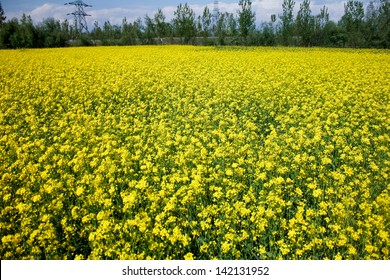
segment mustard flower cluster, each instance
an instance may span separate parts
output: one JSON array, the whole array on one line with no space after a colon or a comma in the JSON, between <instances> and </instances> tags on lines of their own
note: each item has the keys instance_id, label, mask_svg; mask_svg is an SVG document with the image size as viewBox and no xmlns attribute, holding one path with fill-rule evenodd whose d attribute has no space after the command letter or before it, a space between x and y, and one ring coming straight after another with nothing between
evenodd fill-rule
<instances>
[{"instance_id":1,"label":"mustard flower cluster","mask_svg":"<svg viewBox=\"0 0 390 280\"><path fill-rule=\"evenodd\" d=\"M222 48L178 46L142 46L0 51L0 211L0 259L390 259L390 55L389 51L276 48Z\"/></svg>"}]
</instances>

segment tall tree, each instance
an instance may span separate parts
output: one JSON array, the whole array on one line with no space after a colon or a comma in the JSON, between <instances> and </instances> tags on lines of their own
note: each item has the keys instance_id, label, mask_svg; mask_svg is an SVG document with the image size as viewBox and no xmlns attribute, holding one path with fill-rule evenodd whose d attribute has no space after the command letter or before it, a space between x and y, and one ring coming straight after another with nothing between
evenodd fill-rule
<instances>
[{"instance_id":1,"label":"tall tree","mask_svg":"<svg viewBox=\"0 0 390 280\"><path fill-rule=\"evenodd\" d=\"M165 22L166 18L162 10L160 9L158 9L158 10L154 16L155 28L157 35L160 39L169 35L169 27L167 23Z\"/></svg>"},{"instance_id":2,"label":"tall tree","mask_svg":"<svg viewBox=\"0 0 390 280\"><path fill-rule=\"evenodd\" d=\"M379 26L379 13L378 6L372 1L370 1L370 2L366 8L365 19L365 24L364 35L366 42L366 46L376 46L380 45Z\"/></svg>"},{"instance_id":3,"label":"tall tree","mask_svg":"<svg viewBox=\"0 0 390 280\"><path fill-rule=\"evenodd\" d=\"M227 19L228 32L228 36L232 36L233 37L237 35L237 21L233 14L231 13L229 13Z\"/></svg>"},{"instance_id":4,"label":"tall tree","mask_svg":"<svg viewBox=\"0 0 390 280\"><path fill-rule=\"evenodd\" d=\"M121 40L121 44L124 45L132 45L136 44L136 39L137 37L134 31L132 23L130 23L128 22L126 17L122 19L122 25Z\"/></svg>"},{"instance_id":5,"label":"tall tree","mask_svg":"<svg viewBox=\"0 0 390 280\"><path fill-rule=\"evenodd\" d=\"M284 0L282 4L282 7L283 11L281 16L279 16L281 20L281 24L282 42L285 45L290 45L291 43L291 38L293 37L294 25L294 17L293 12L295 4L295 0Z\"/></svg>"},{"instance_id":6,"label":"tall tree","mask_svg":"<svg viewBox=\"0 0 390 280\"><path fill-rule=\"evenodd\" d=\"M133 30L132 32L136 35L136 38L140 39L142 42L144 35L144 33L143 32L145 28L141 19L142 18L138 18L133 22L132 26Z\"/></svg>"},{"instance_id":7,"label":"tall tree","mask_svg":"<svg viewBox=\"0 0 390 280\"><path fill-rule=\"evenodd\" d=\"M69 22L66 18L61 24L61 32L63 33L64 37L66 40L70 40L70 33Z\"/></svg>"},{"instance_id":8,"label":"tall tree","mask_svg":"<svg viewBox=\"0 0 390 280\"><path fill-rule=\"evenodd\" d=\"M347 39L349 46L354 47L359 47L363 46L364 42L363 33L362 34L363 29L364 19L364 12L363 3L359 1L348 1L344 6L344 14L341 19L340 23L343 27L347 33Z\"/></svg>"},{"instance_id":9,"label":"tall tree","mask_svg":"<svg viewBox=\"0 0 390 280\"><path fill-rule=\"evenodd\" d=\"M21 18L18 30L18 35L20 47L26 48L41 47L39 43L38 33L37 33L36 29L33 24L31 17L32 16L26 16L24 13Z\"/></svg>"},{"instance_id":10,"label":"tall tree","mask_svg":"<svg viewBox=\"0 0 390 280\"><path fill-rule=\"evenodd\" d=\"M113 28L110 22L111 21L105 21L103 25L103 44L110 44L109 42L113 37Z\"/></svg>"},{"instance_id":11,"label":"tall tree","mask_svg":"<svg viewBox=\"0 0 390 280\"><path fill-rule=\"evenodd\" d=\"M300 8L297 15L296 21L296 25L297 35L301 37L302 45L307 46L311 45L311 43L313 36L314 19L311 13L310 2L310 0L305 0L300 4Z\"/></svg>"},{"instance_id":12,"label":"tall tree","mask_svg":"<svg viewBox=\"0 0 390 280\"><path fill-rule=\"evenodd\" d=\"M102 40L103 38L102 34L103 34L101 27L99 26L99 22L97 21L94 22L94 27L91 32L91 38L96 41L98 40Z\"/></svg>"},{"instance_id":13,"label":"tall tree","mask_svg":"<svg viewBox=\"0 0 390 280\"><path fill-rule=\"evenodd\" d=\"M218 41L217 43L220 45L224 45L226 44L225 39L228 33L228 23L229 13L225 12L227 13L219 13L218 18L215 29L215 36L217 37Z\"/></svg>"},{"instance_id":14,"label":"tall tree","mask_svg":"<svg viewBox=\"0 0 390 280\"><path fill-rule=\"evenodd\" d=\"M325 45L327 44L326 39L329 35L327 32L329 25L328 27L329 19L329 12L327 7L323 6L320 10L319 14L315 16L314 21L314 33L313 44L317 45L318 46Z\"/></svg>"},{"instance_id":15,"label":"tall tree","mask_svg":"<svg viewBox=\"0 0 390 280\"><path fill-rule=\"evenodd\" d=\"M254 31L255 29L255 14L252 10L252 2L249 0L240 0L239 3L240 9L238 12L239 34L244 38L244 41L246 44L248 35Z\"/></svg>"},{"instance_id":16,"label":"tall tree","mask_svg":"<svg viewBox=\"0 0 390 280\"><path fill-rule=\"evenodd\" d=\"M1 2L0 3L0 27L2 26L6 19L6 16L4 14L4 10L3 10Z\"/></svg>"},{"instance_id":17,"label":"tall tree","mask_svg":"<svg viewBox=\"0 0 390 280\"><path fill-rule=\"evenodd\" d=\"M329 12L327 7L325 6L323 6L320 11L320 14L317 16L318 20L319 27L323 29L329 21Z\"/></svg>"},{"instance_id":18,"label":"tall tree","mask_svg":"<svg viewBox=\"0 0 390 280\"><path fill-rule=\"evenodd\" d=\"M174 13L175 18L174 16L173 22L174 26L176 32L179 37L184 38L184 43L189 43L192 38L196 35L195 14L192 8L186 3L184 5L180 4Z\"/></svg>"},{"instance_id":19,"label":"tall tree","mask_svg":"<svg viewBox=\"0 0 390 280\"><path fill-rule=\"evenodd\" d=\"M145 26L144 35L147 44L155 44L154 39L156 36L156 26L154 20L147 15L145 17Z\"/></svg>"},{"instance_id":20,"label":"tall tree","mask_svg":"<svg viewBox=\"0 0 390 280\"><path fill-rule=\"evenodd\" d=\"M212 24L213 22L212 15L208 7L206 5L205 7L202 14L202 15L200 19L201 27L201 33L205 38L210 36L212 31Z\"/></svg>"},{"instance_id":21,"label":"tall tree","mask_svg":"<svg viewBox=\"0 0 390 280\"><path fill-rule=\"evenodd\" d=\"M46 18L39 27L40 31L44 36L44 46L49 48L56 47L62 47L66 46L66 39L61 30L61 25L60 21L53 18Z\"/></svg>"},{"instance_id":22,"label":"tall tree","mask_svg":"<svg viewBox=\"0 0 390 280\"><path fill-rule=\"evenodd\" d=\"M382 46L388 48L390 47L390 1L388 0L380 0L379 15L378 14L379 20L379 31L382 42Z\"/></svg>"},{"instance_id":23,"label":"tall tree","mask_svg":"<svg viewBox=\"0 0 390 280\"><path fill-rule=\"evenodd\" d=\"M13 40L14 34L18 31L19 25L18 19L14 18L9 21L3 24L3 25L0 29L0 48L16 48L18 47L13 44Z\"/></svg>"}]
</instances>

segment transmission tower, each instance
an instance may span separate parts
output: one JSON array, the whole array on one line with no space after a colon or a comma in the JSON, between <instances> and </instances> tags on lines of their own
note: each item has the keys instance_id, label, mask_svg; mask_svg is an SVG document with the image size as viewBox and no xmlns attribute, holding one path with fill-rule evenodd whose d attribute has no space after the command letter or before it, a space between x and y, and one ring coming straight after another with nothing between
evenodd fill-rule
<instances>
[{"instance_id":1,"label":"transmission tower","mask_svg":"<svg viewBox=\"0 0 390 280\"><path fill-rule=\"evenodd\" d=\"M85 4L83 1L79 0L76 1L67 3L64 5L74 5L76 8L77 9L73 12L66 15L73 15L76 26L77 32L78 30L81 34L82 33L84 29L87 33L88 31L87 23L86 18L86 16L91 16L85 12L84 9L86 7L92 7L92 5Z\"/></svg>"}]
</instances>

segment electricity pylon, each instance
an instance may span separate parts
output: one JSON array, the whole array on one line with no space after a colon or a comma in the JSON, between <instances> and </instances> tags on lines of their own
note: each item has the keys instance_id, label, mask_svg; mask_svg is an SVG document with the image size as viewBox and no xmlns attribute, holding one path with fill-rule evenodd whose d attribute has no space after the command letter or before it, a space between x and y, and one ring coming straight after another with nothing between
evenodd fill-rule
<instances>
[{"instance_id":1,"label":"electricity pylon","mask_svg":"<svg viewBox=\"0 0 390 280\"><path fill-rule=\"evenodd\" d=\"M77 9L73 12L66 15L73 15L77 31L81 34L83 31L84 29L87 33L88 32L88 28L86 18L86 16L91 16L85 12L84 9L86 7L92 7L92 5L85 4L83 1L79 0L76 1L67 3L64 5L74 5L76 8Z\"/></svg>"}]
</instances>

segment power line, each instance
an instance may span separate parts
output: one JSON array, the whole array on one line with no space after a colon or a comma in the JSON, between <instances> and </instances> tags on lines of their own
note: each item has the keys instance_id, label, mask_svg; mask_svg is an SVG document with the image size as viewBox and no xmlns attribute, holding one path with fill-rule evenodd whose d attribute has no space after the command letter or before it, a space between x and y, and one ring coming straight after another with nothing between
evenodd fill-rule
<instances>
[{"instance_id":1,"label":"power line","mask_svg":"<svg viewBox=\"0 0 390 280\"><path fill-rule=\"evenodd\" d=\"M76 25L76 29L81 33L85 30L87 32L88 32L88 28L86 18L86 16L91 16L84 11L84 8L88 7L92 7L92 5L89 5L80 0L77 0L77 1L66 3L64 4L67 5L74 5L76 8L77 9L73 12L66 15L72 15L74 16L74 20Z\"/></svg>"}]
</instances>

